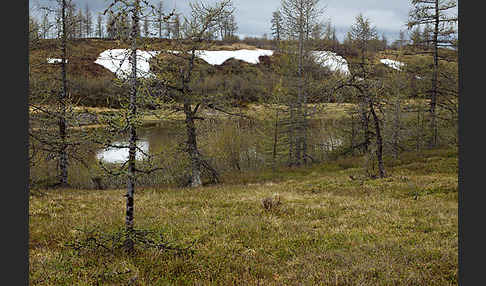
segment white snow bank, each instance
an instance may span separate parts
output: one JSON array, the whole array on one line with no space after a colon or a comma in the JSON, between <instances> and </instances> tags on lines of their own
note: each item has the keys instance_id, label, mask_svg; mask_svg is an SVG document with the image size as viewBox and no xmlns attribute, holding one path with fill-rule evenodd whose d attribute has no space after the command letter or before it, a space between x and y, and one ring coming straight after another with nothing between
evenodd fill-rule
<instances>
[{"instance_id":1,"label":"white snow bank","mask_svg":"<svg viewBox=\"0 0 486 286\"><path fill-rule=\"evenodd\" d=\"M243 50L227 51L214 51L200 50L196 51L196 56L202 59L211 65L221 65L227 60L231 58L244 61L253 64L259 64L259 56L273 56L273 50L265 50L261 49L251 50L241 49Z\"/></svg>"},{"instance_id":2,"label":"white snow bank","mask_svg":"<svg viewBox=\"0 0 486 286\"><path fill-rule=\"evenodd\" d=\"M262 49L250 50L243 49L232 51L219 51L197 50L195 55L211 65L221 65L227 60L231 58L244 61L253 64L259 64L259 56L272 56L275 51ZM111 49L101 53L95 62L108 69L121 78L127 78L131 72L131 65L129 61L130 50L126 49ZM346 75L350 74L347 62L344 58L331 51L313 51L312 54L318 63L331 69L331 71L340 72ZM159 51L143 51L139 50L137 53L137 77L148 77L153 75L150 70L149 60L160 53ZM174 54L178 51L172 51Z\"/></svg>"},{"instance_id":3,"label":"white snow bank","mask_svg":"<svg viewBox=\"0 0 486 286\"><path fill-rule=\"evenodd\" d=\"M129 148L121 148L111 147L101 151L97 153L96 158L105 162L110 163L123 163L127 161L129 157ZM148 153L149 149L149 142L147 141L141 140L137 142L138 149L139 147L144 153ZM137 150L136 155L136 160L141 160L146 157L143 153ZM128 146L128 142L116 142L112 145L119 146Z\"/></svg>"},{"instance_id":4,"label":"white snow bank","mask_svg":"<svg viewBox=\"0 0 486 286\"><path fill-rule=\"evenodd\" d=\"M405 63L389 59L382 59L379 61L387 66L397 70L401 70L401 66L402 68L405 64Z\"/></svg>"},{"instance_id":5,"label":"white snow bank","mask_svg":"<svg viewBox=\"0 0 486 286\"><path fill-rule=\"evenodd\" d=\"M127 49L110 49L112 50L107 50L101 53L95 62L96 63L108 69L114 73L121 78L127 78L131 73L131 64L129 60L130 55L131 51ZM159 54L159 51L147 51L137 50L137 77L148 77L153 75L150 71L149 59Z\"/></svg>"},{"instance_id":6,"label":"white snow bank","mask_svg":"<svg viewBox=\"0 0 486 286\"><path fill-rule=\"evenodd\" d=\"M311 52L311 53L314 58L315 58L316 62L321 64L323 66L327 66L331 71L336 72L340 72L346 75L350 75L348 64L345 58L342 57L333 52L329 51L315 51Z\"/></svg>"},{"instance_id":7,"label":"white snow bank","mask_svg":"<svg viewBox=\"0 0 486 286\"><path fill-rule=\"evenodd\" d=\"M250 63L255 64L259 63L259 56L269 55L267 56L272 56L274 51L258 49L256 50L217 51L197 50L195 55L212 65L220 65L230 58L234 58L240 60ZM129 61L130 50L126 49L111 49L101 53L95 63L99 64L113 72L119 77L126 78L131 72L131 65ZM158 51L143 51L139 50L137 53L137 77L148 77L154 75L150 72L149 59L161 53ZM173 51L172 52L177 53L177 51Z\"/></svg>"},{"instance_id":8,"label":"white snow bank","mask_svg":"<svg viewBox=\"0 0 486 286\"><path fill-rule=\"evenodd\" d=\"M62 61L62 59L56 58L47 58L47 63L52 64L57 63L61 63ZM67 60L66 61L67 63Z\"/></svg>"}]
</instances>

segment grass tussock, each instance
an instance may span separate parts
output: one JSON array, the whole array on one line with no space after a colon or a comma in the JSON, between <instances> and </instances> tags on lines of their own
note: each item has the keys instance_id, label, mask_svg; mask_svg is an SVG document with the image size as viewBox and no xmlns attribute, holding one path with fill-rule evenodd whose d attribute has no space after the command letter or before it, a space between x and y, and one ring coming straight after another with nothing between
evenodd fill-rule
<instances>
[{"instance_id":1,"label":"grass tussock","mask_svg":"<svg viewBox=\"0 0 486 286\"><path fill-rule=\"evenodd\" d=\"M232 183L192 189L137 189L135 196L135 227L163 234L164 240L182 245L191 245L192 255L180 255L154 248L140 249L132 256L116 251L95 251L79 253L67 244L77 241L91 229L107 234L114 233L124 224L125 190L43 190L31 195L29 205L29 277L31 285L457 285L458 235L457 150L433 150L415 154L403 154L399 160L389 162L387 178L371 180L363 176L359 159L350 158L299 169L281 169L276 172L255 174L249 182L234 178Z\"/></svg>"}]
</instances>

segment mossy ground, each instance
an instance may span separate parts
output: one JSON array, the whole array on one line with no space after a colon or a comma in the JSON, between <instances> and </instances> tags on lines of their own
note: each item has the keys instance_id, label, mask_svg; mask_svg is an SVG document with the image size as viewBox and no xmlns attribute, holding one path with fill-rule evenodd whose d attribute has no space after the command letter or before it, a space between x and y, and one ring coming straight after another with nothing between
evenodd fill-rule
<instances>
[{"instance_id":1,"label":"mossy ground","mask_svg":"<svg viewBox=\"0 0 486 286\"><path fill-rule=\"evenodd\" d=\"M125 190L41 190L31 194L29 204L29 275L30 285L457 285L458 255L458 203L457 150L443 149L401 154L400 160L387 160L387 178L371 180L363 176L361 157L350 157L305 168L288 168L256 173L252 175L226 177L224 184L192 189L160 188L138 189L135 195L135 221L137 229L148 229L163 233L166 240L185 246L192 245L193 255L175 256L169 252L139 249L132 257L120 251L111 252L100 249L79 253L65 245L86 236L83 230L96 229L102 233L112 233L124 225ZM261 199L280 195L281 204L269 210L263 209Z\"/></svg>"}]
</instances>

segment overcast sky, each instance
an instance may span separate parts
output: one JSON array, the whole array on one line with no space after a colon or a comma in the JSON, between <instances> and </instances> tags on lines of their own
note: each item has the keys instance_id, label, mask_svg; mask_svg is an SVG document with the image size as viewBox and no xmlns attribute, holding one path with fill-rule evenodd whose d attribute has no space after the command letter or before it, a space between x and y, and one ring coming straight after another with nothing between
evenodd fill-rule
<instances>
[{"instance_id":1,"label":"overcast sky","mask_svg":"<svg viewBox=\"0 0 486 286\"><path fill-rule=\"evenodd\" d=\"M385 33L390 42L397 39L400 30L406 30L405 24L407 20L409 10L411 9L411 0L320 0L319 5L325 9L321 19L324 21L330 19L332 24L335 25L338 38L342 40L352 24L354 23L356 17L360 12L371 20L372 24L376 26L379 34ZM272 13L280 7L280 0L232 0L236 9L235 15L239 30L238 33L242 38L246 36L261 36L266 33L270 37L271 33L270 24ZM87 2L93 12L101 11L107 7L112 0L72 0L79 7L85 7ZM164 6L166 10L175 8L183 14L188 15L189 9L189 3L194 1L184 0L163 0ZM30 0L31 4L38 2L44 2L47 0ZM213 3L217 0L202 0L207 3ZM153 3L158 3L158 0L149 0Z\"/></svg>"}]
</instances>

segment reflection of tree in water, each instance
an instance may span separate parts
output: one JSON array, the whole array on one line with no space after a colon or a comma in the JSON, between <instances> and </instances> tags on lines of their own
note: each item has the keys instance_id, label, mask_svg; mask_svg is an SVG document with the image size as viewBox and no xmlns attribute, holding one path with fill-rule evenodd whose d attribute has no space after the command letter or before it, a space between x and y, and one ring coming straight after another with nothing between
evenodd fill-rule
<instances>
[{"instance_id":1,"label":"reflection of tree in water","mask_svg":"<svg viewBox=\"0 0 486 286\"><path fill-rule=\"evenodd\" d=\"M96 158L103 161L107 163L123 163L128 159L129 155L128 141L118 141L113 143L113 146L100 151L97 153ZM139 151L136 152L136 160L142 160L147 157L144 153L148 153L149 151L149 141L148 141L142 139L137 142L137 146L143 153Z\"/></svg>"}]
</instances>

